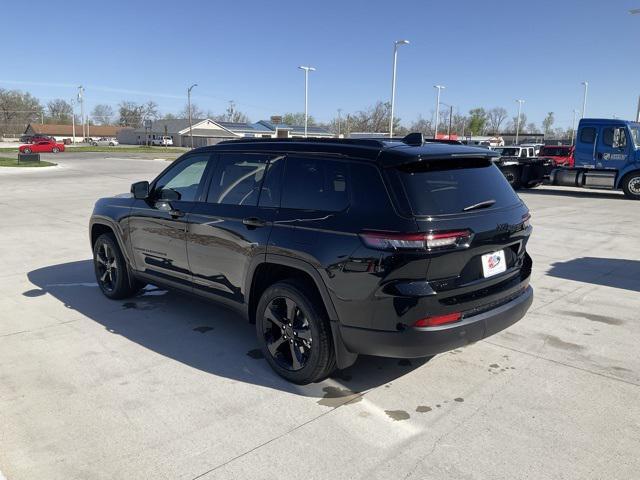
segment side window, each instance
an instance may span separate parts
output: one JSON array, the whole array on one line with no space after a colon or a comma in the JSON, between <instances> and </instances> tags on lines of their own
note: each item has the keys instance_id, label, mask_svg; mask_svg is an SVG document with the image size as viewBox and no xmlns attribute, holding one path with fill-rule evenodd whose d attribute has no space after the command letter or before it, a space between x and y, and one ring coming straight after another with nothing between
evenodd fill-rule
<instances>
[{"instance_id":1,"label":"side window","mask_svg":"<svg viewBox=\"0 0 640 480\"><path fill-rule=\"evenodd\" d=\"M158 199L167 200L194 201L208 161L210 156L209 154L196 154L181 161L159 178L155 185L154 191Z\"/></svg>"},{"instance_id":2,"label":"side window","mask_svg":"<svg viewBox=\"0 0 640 480\"><path fill-rule=\"evenodd\" d=\"M283 184L282 201L282 208L335 212L343 210L349 206L349 182L347 164L343 162L319 158L288 156L286 165Z\"/></svg>"},{"instance_id":3,"label":"side window","mask_svg":"<svg viewBox=\"0 0 640 480\"><path fill-rule=\"evenodd\" d=\"M528 149L524 148L522 149L521 149L520 153L520 157L522 158L526 158L527 156L527 150Z\"/></svg>"},{"instance_id":4,"label":"side window","mask_svg":"<svg viewBox=\"0 0 640 480\"><path fill-rule=\"evenodd\" d=\"M220 154L211 182L207 198L208 203L232 205L257 206L262 182L270 156L263 154L240 153L224 153Z\"/></svg>"},{"instance_id":5,"label":"side window","mask_svg":"<svg viewBox=\"0 0 640 480\"><path fill-rule=\"evenodd\" d=\"M620 149L626 149L627 144L627 140L626 131L624 127L619 127L614 129L613 136L613 147Z\"/></svg>"},{"instance_id":6,"label":"side window","mask_svg":"<svg viewBox=\"0 0 640 480\"><path fill-rule=\"evenodd\" d=\"M580 132L579 138L581 143L593 144L595 141L596 135L596 131L595 127L583 127Z\"/></svg>"},{"instance_id":7,"label":"side window","mask_svg":"<svg viewBox=\"0 0 640 480\"><path fill-rule=\"evenodd\" d=\"M284 169L285 159L284 155L272 159L269 163L266 176L261 188L259 200L259 206L262 207L278 208L280 205L281 185L282 175Z\"/></svg>"},{"instance_id":8,"label":"side window","mask_svg":"<svg viewBox=\"0 0 640 480\"><path fill-rule=\"evenodd\" d=\"M387 214L394 211L380 173L376 166L353 162L350 165L352 200L353 206L359 213L366 212L379 219L385 219Z\"/></svg>"}]
</instances>

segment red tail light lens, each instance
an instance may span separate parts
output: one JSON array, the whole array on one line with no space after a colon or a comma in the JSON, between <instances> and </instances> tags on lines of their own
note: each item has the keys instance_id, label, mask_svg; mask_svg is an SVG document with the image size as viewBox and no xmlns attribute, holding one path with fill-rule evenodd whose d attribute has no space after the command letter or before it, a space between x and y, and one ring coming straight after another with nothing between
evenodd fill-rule
<instances>
[{"instance_id":1,"label":"red tail light lens","mask_svg":"<svg viewBox=\"0 0 640 480\"><path fill-rule=\"evenodd\" d=\"M443 315L433 317L429 317L419 320L414 323L414 327L429 327L452 323L460 321L462 316L460 312L456 312Z\"/></svg>"},{"instance_id":2,"label":"red tail light lens","mask_svg":"<svg viewBox=\"0 0 640 480\"><path fill-rule=\"evenodd\" d=\"M406 234L381 232L365 232L359 235L365 245L371 248L382 250L386 250L421 249L430 251L434 250L459 247L468 247L472 233L468 230L459 230L455 231L439 231L435 232Z\"/></svg>"}]
</instances>

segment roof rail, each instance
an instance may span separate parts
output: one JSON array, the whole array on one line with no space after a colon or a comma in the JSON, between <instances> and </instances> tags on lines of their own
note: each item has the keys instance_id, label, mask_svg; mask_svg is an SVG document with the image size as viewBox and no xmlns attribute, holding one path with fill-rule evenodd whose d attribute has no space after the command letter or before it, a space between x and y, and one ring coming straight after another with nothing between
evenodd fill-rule
<instances>
[{"instance_id":1,"label":"roof rail","mask_svg":"<svg viewBox=\"0 0 640 480\"><path fill-rule=\"evenodd\" d=\"M266 138L244 137L239 139L227 140L222 141L217 144L255 143L311 143L334 144L338 144L371 147L379 148L384 146L384 142L380 140L371 138L354 139L334 138L318 138L314 137L308 138Z\"/></svg>"}]
</instances>

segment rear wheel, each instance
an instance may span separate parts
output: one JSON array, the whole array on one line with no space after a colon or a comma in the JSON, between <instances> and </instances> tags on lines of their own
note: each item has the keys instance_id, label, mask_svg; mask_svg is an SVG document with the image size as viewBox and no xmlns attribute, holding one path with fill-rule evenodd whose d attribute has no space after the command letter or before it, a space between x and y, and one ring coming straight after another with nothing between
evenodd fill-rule
<instances>
[{"instance_id":1,"label":"rear wheel","mask_svg":"<svg viewBox=\"0 0 640 480\"><path fill-rule=\"evenodd\" d=\"M60 151L59 148L55 147L52 149L52 153L58 153Z\"/></svg>"},{"instance_id":2,"label":"rear wheel","mask_svg":"<svg viewBox=\"0 0 640 480\"><path fill-rule=\"evenodd\" d=\"M640 172L632 172L624 177L621 182L622 188L626 196L631 199L640 200Z\"/></svg>"},{"instance_id":3,"label":"rear wheel","mask_svg":"<svg viewBox=\"0 0 640 480\"><path fill-rule=\"evenodd\" d=\"M105 296L112 299L121 299L134 296L144 285L130 277L127 264L116 240L113 234L106 233L99 236L94 245L94 266L97 283Z\"/></svg>"},{"instance_id":4,"label":"rear wheel","mask_svg":"<svg viewBox=\"0 0 640 480\"><path fill-rule=\"evenodd\" d=\"M31 153L31 149L27 148L26 147L23 151L23 153L28 154L30 154Z\"/></svg>"},{"instance_id":5,"label":"rear wheel","mask_svg":"<svg viewBox=\"0 0 640 480\"><path fill-rule=\"evenodd\" d=\"M521 186L521 182L520 175L521 177L520 168L513 166L502 167L501 171L507 180L514 190L518 190Z\"/></svg>"},{"instance_id":6,"label":"rear wheel","mask_svg":"<svg viewBox=\"0 0 640 480\"><path fill-rule=\"evenodd\" d=\"M316 296L304 284L292 280L274 284L265 291L260 300L257 308L256 325L258 340L266 359L274 370L282 377L294 383L305 384L321 380L330 374L335 368L335 355L329 322L323 307Z\"/></svg>"}]
</instances>

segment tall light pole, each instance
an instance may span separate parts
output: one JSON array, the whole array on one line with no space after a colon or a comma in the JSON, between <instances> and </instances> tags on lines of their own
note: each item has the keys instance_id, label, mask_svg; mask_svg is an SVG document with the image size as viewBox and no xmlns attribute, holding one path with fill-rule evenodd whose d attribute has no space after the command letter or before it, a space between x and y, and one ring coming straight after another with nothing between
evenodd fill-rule
<instances>
[{"instance_id":1,"label":"tall light pole","mask_svg":"<svg viewBox=\"0 0 640 480\"><path fill-rule=\"evenodd\" d=\"M199 86L196 84L192 84L188 89L188 113L189 127L189 131L191 147L192 149L194 148L194 144L192 130L192 119L191 98L191 92L194 87Z\"/></svg>"},{"instance_id":2,"label":"tall light pole","mask_svg":"<svg viewBox=\"0 0 640 480\"><path fill-rule=\"evenodd\" d=\"M78 90L77 97L80 104L81 112L81 116L80 121L81 119L82 128L83 142L86 138L85 124L84 109L84 89L82 85L81 84L78 88Z\"/></svg>"},{"instance_id":3,"label":"tall light pole","mask_svg":"<svg viewBox=\"0 0 640 480\"><path fill-rule=\"evenodd\" d=\"M436 109L435 116L434 135L434 139L437 138L438 129L439 123L440 98L441 94L441 90L445 89L447 87L440 85L434 85L434 88L437 89L437 94Z\"/></svg>"},{"instance_id":4,"label":"tall light pole","mask_svg":"<svg viewBox=\"0 0 640 480\"><path fill-rule=\"evenodd\" d=\"M308 76L310 71L315 71L316 69L310 66L299 66L298 68L304 71L305 81L305 114L304 133L304 137L307 138L308 122Z\"/></svg>"},{"instance_id":5,"label":"tall light pole","mask_svg":"<svg viewBox=\"0 0 640 480\"><path fill-rule=\"evenodd\" d=\"M389 130L389 135L391 139L393 136L394 111L395 103L396 78L397 60L397 51L399 46L406 45L410 43L408 40L398 40L394 42L393 59L392 81L391 100L390 125Z\"/></svg>"},{"instance_id":6,"label":"tall light pole","mask_svg":"<svg viewBox=\"0 0 640 480\"><path fill-rule=\"evenodd\" d=\"M516 127L516 133L515 144L517 145L519 141L520 120L521 116L522 104L526 102L525 101L521 99L517 99L516 101L519 105L518 110L517 122Z\"/></svg>"},{"instance_id":7,"label":"tall light pole","mask_svg":"<svg viewBox=\"0 0 640 480\"><path fill-rule=\"evenodd\" d=\"M72 114L72 143L74 144L76 143L76 139L75 120L75 100L71 98Z\"/></svg>"},{"instance_id":8,"label":"tall light pole","mask_svg":"<svg viewBox=\"0 0 640 480\"><path fill-rule=\"evenodd\" d=\"M583 106L582 109L582 117L580 118L584 118L586 113L587 96L588 92L588 81L584 81L580 83L584 86Z\"/></svg>"},{"instance_id":9,"label":"tall light pole","mask_svg":"<svg viewBox=\"0 0 640 480\"><path fill-rule=\"evenodd\" d=\"M575 144L574 143L576 130L576 119L578 112L579 114L578 110L574 109L573 110L573 119L571 135L571 145Z\"/></svg>"}]
</instances>

